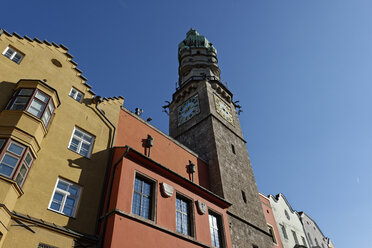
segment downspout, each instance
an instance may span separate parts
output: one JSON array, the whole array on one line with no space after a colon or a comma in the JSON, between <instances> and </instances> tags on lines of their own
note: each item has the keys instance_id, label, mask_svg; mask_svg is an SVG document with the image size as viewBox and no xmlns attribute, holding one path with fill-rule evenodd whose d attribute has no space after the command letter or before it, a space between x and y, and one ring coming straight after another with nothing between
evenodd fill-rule
<instances>
[{"instance_id":1,"label":"downspout","mask_svg":"<svg viewBox=\"0 0 372 248\"><path fill-rule=\"evenodd\" d=\"M107 219L107 215L110 203L111 196L113 184L115 173L117 166L123 158L127 155L131 148L127 146L126 145L126 150L122 156L119 159L113 166L112 171L110 178L110 182L107 200L106 203L105 211L103 215L103 228L102 237L99 242L99 246L97 247L103 247L105 234L106 233Z\"/></svg>"},{"instance_id":2,"label":"downspout","mask_svg":"<svg viewBox=\"0 0 372 248\"><path fill-rule=\"evenodd\" d=\"M97 95L94 99L96 103L95 106L95 107L100 114L104 117L106 121L110 123L110 124L113 128L113 133L110 145L109 149L110 148L114 147L113 146L115 136L116 132L116 128L114 124L108 119L103 111L98 108L98 104L102 102L102 97L98 96Z\"/></svg>"},{"instance_id":3,"label":"downspout","mask_svg":"<svg viewBox=\"0 0 372 248\"><path fill-rule=\"evenodd\" d=\"M106 185L107 183L110 165L111 164L112 152L112 148L114 144L114 140L116 133L116 127L105 115L103 111L98 108L98 104L102 102L102 97L98 96L97 96L92 100L95 101L95 107L96 109L107 122L112 126L113 130L113 132L110 144L108 148L109 148L109 157L106 170L104 180L104 184L102 185ZM99 235L99 218L103 207L101 203L99 206L99 210L97 218L95 232L98 237ZM100 200L100 202L103 202L105 194L105 190L102 190Z\"/></svg>"}]
</instances>

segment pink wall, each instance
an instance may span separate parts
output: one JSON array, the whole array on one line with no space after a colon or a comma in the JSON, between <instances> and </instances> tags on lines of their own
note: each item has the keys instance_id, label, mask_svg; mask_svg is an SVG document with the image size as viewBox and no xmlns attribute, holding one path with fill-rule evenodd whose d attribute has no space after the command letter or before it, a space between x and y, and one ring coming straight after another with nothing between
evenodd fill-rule
<instances>
[{"instance_id":1,"label":"pink wall","mask_svg":"<svg viewBox=\"0 0 372 248\"><path fill-rule=\"evenodd\" d=\"M150 158L172 170L184 177L189 179L189 175L187 172L186 167L189 163L189 159L196 167L197 171L194 176L194 182L208 189L210 188L208 172L208 165L204 162L196 157L195 155L174 142L169 137L154 129L143 121L142 121L130 114L125 110L121 110L119 118L119 123L117 128L117 132L115 140L115 146L123 146L127 145L144 154L145 154L144 140L150 135L154 138L154 145L151 149Z\"/></svg>"},{"instance_id":2,"label":"pink wall","mask_svg":"<svg viewBox=\"0 0 372 248\"><path fill-rule=\"evenodd\" d=\"M273 242L273 247L276 248L283 248L283 247L278 230L277 226L276 221L273 214L269 199L266 197L260 194L259 195L261 201L263 212L265 216L266 222L272 226L274 230L275 236L277 243L278 244L274 244Z\"/></svg>"},{"instance_id":3,"label":"pink wall","mask_svg":"<svg viewBox=\"0 0 372 248\"><path fill-rule=\"evenodd\" d=\"M226 213L228 204L223 203L221 208L221 201L216 198L212 195L192 185L186 180L176 176L172 176L163 171L149 161L140 161L139 155L128 154L129 158L125 158L118 164L115 175L113 192L111 199L110 210L118 209L126 214L122 215L111 215L108 222L105 240L105 247L176 247L201 247L199 245L171 233L177 233L176 228L176 192L188 198L192 201L195 233L191 239L206 245L211 245L211 241L209 227L208 212L202 215L197 210L195 202L199 200L207 204L207 207L220 214L222 218L224 229L224 234L227 247L231 247L231 242L229 234L229 226ZM134 180L136 173L140 173L152 180L156 181L155 221L150 221L146 220L141 222L141 218L131 213ZM160 191L160 183L164 182L174 187L174 192L172 197L163 197ZM116 149L114 159L118 159L119 155L123 153L123 149ZM143 222L150 222L149 226L143 223ZM165 229L169 231L160 230L158 229ZM189 186L185 187L187 183Z\"/></svg>"}]
</instances>

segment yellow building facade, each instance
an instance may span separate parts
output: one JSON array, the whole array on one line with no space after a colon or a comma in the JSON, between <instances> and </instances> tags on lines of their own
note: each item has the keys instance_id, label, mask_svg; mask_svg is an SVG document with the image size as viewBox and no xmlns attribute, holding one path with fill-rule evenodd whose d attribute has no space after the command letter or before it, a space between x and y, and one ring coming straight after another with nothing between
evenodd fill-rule
<instances>
[{"instance_id":1,"label":"yellow building facade","mask_svg":"<svg viewBox=\"0 0 372 248\"><path fill-rule=\"evenodd\" d=\"M97 231L97 222L110 150L114 137L114 128L117 124L120 109L124 101L123 97L105 98L98 98L87 83L65 46L39 40L0 30L0 209L0 248L37 247L95 247L98 240Z\"/></svg>"}]
</instances>

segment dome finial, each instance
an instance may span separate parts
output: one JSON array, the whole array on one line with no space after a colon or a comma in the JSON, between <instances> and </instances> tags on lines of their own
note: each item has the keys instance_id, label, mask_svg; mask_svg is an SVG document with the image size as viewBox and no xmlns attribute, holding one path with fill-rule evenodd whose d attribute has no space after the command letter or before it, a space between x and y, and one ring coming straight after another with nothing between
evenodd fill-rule
<instances>
[{"instance_id":1,"label":"dome finial","mask_svg":"<svg viewBox=\"0 0 372 248\"><path fill-rule=\"evenodd\" d=\"M187 32L186 37L191 36L189 35L199 36L199 34L195 29L191 28L189 28L191 29Z\"/></svg>"}]
</instances>

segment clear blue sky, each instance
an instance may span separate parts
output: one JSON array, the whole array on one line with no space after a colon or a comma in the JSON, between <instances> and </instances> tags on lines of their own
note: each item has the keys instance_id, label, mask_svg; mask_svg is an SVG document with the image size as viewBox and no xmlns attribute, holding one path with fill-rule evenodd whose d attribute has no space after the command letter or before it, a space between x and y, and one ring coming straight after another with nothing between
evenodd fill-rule
<instances>
[{"instance_id":1,"label":"clear blue sky","mask_svg":"<svg viewBox=\"0 0 372 248\"><path fill-rule=\"evenodd\" d=\"M126 107L132 110L136 107L144 108L143 118L152 117L152 123L163 131L168 132L168 118L161 108L165 100L170 100L177 80L177 46L191 26L210 40L217 49L222 78L243 106L243 112L240 117L259 190L265 194L284 193L294 209L307 212L318 224L324 233L333 240L337 248L372 247L371 235L372 205L372 131L372 1L366 0L287 0L173 1L114 0L106 1L12 1L2 2L1 25L8 31L66 45L96 93L103 96L124 95Z\"/></svg>"}]
</instances>

